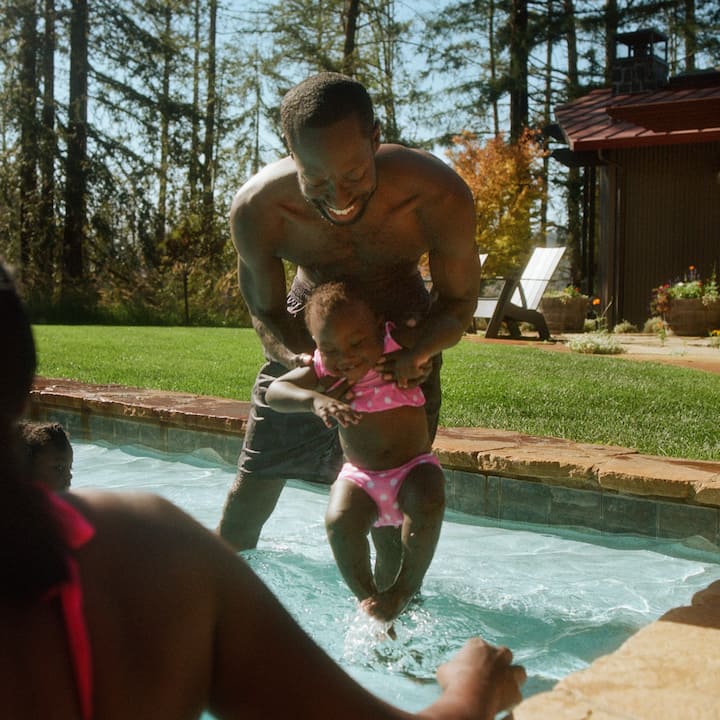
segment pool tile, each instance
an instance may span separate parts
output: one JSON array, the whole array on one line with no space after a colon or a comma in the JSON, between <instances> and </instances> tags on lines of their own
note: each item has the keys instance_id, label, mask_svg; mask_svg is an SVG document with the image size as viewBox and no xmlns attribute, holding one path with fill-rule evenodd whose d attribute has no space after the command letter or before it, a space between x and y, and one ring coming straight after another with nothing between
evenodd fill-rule
<instances>
[{"instance_id":1,"label":"pool tile","mask_svg":"<svg viewBox=\"0 0 720 720\"><path fill-rule=\"evenodd\" d=\"M79 413L71 411L64 411L60 409L48 409L48 412L33 412L31 418L34 421L46 421L57 422L61 424L69 435L71 439L85 439L85 430L82 416Z\"/></svg>"},{"instance_id":2,"label":"pool tile","mask_svg":"<svg viewBox=\"0 0 720 720\"><path fill-rule=\"evenodd\" d=\"M475 515L485 515L485 487L486 479L484 475L458 470L449 470L445 472L447 483L446 503L450 509Z\"/></svg>"},{"instance_id":3,"label":"pool tile","mask_svg":"<svg viewBox=\"0 0 720 720\"><path fill-rule=\"evenodd\" d=\"M547 523L553 525L582 526L598 530L602 529L603 522L602 513L602 494L598 492L553 486L550 489L550 497L551 505Z\"/></svg>"},{"instance_id":4,"label":"pool tile","mask_svg":"<svg viewBox=\"0 0 720 720\"><path fill-rule=\"evenodd\" d=\"M137 435L139 444L154 448L162 449L165 452L169 452L167 445L167 426L146 422L138 422L138 431Z\"/></svg>"},{"instance_id":5,"label":"pool tile","mask_svg":"<svg viewBox=\"0 0 720 720\"><path fill-rule=\"evenodd\" d=\"M501 498L500 517L504 520L512 520L546 524L550 513L550 488L538 482L533 482L503 478L501 478Z\"/></svg>"},{"instance_id":6,"label":"pool tile","mask_svg":"<svg viewBox=\"0 0 720 720\"><path fill-rule=\"evenodd\" d=\"M224 435L203 431L190 430L181 428L167 427L167 442L168 452L177 453L192 453L205 448L209 448L217 454L222 461L235 467L242 444L242 438L236 435Z\"/></svg>"},{"instance_id":7,"label":"pool tile","mask_svg":"<svg viewBox=\"0 0 720 720\"><path fill-rule=\"evenodd\" d=\"M659 537L676 538L686 538L696 536L701 536L715 545L718 545L718 532L719 514L717 509L693 506L676 503L659 502L657 505L658 509L658 533Z\"/></svg>"},{"instance_id":8,"label":"pool tile","mask_svg":"<svg viewBox=\"0 0 720 720\"><path fill-rule=\"evenodd\" d=\"M486 478L485 501L485 515L490 518L499 520L501 516L501 498L502 478L490 475Z\"/></svg>"},{"instance_id":9,"label":"pool tile","mask_svg":"<svg viewBox=\"0 0 720 720\"><path fill-rule=\"evenodd\" d=\"M116 438L115 427L118 421L115 417L105 415L92 413L87 416L87 418L84 429L86 434L85 437L90 440L104 440L110 442L115 442Z\"/></svg>"},{"instance_id":10,"label":"pool tile","mask_svg":"<svg viewBox=\"0 0 720 720\"><path fill-rule=\"evenodd\" d=\"M602 493L603 519L602 531L617 533L629 533L653 536L657 536L657 505L655 501L635 498L607 493Z\"/></svg>"}]
</instances>

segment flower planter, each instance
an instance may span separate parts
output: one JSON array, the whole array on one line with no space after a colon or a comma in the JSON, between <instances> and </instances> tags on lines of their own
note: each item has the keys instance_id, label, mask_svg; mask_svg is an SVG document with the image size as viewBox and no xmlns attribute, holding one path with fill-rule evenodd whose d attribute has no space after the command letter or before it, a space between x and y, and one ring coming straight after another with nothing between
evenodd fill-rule
<instances>
[{"instance_id":1,"label":"flower planter","mask_svg":"<svg viewBox=\"0 0 720 720\"><path fill-rule=\"evenodd\" d=\"M546 321L550 333L574 333L583 332L589 301L584 295L574 297L543 297L540 304L540 309Z\"/></svg>"},{"instance_id":2,"label":"flower planter","mask_svg":"<svg viewBox=\"0 0 720 720\"><path fill-rule=\"evenodd\" d=\"M699 298L674 298L670 300L666 320L671 330L678 336L707 336L711 330L720 328L720 301L716 301L707 305Z\"/></svg>"}]
</instances>

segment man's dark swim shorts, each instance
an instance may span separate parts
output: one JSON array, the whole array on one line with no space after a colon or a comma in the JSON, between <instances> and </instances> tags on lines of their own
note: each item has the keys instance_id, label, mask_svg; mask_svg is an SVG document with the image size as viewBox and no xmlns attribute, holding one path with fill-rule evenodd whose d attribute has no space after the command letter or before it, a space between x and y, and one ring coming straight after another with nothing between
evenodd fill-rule
<instances>
[{"instance_id":1,"label":"man's dark swim shorts","mask_svg":"<svg viewBox=\"0 0 720 720\"><path fill-rule=\"evenodd\" d=\"M243 446L238 462L238 476L266 477L270 479L298 479L332 484L342 465L343 457L336 426L328 429L320 418L310 413L280 413L270 408L264 399L269 383L289 370L279 363L269 360L259 371L253 388L251 409ZM425 395L430 437L434 439L437 428L441 402L440 371L443 356L439 355L434 358L432 371L427 381L421 386ZM400 287L404 307L413 309L420 315L428 313L429 297L419 276L413 287ZM295 314L303 311L306 300L312 288L295 279L287 299L288 311ZM390 304L396 307L401 304L393 300ZM400 318L390 318L401 323Z\"/></svg>"}]
</instances>

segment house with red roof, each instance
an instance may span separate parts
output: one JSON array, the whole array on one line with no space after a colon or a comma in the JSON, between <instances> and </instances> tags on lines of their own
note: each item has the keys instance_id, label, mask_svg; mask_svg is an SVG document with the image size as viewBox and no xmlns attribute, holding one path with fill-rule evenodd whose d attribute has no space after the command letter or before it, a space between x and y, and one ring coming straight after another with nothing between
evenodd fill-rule
<instances>
[{"instance_id":1,"label":"house with red roof","mask_svg":"<svg viewBox=\"0 0 720 720\"><path fill-rule=\"evenodd\" d=\"M584 168L585 181L584 222L585 229L582 245L583 271L589 293L599 296L602 308L609 306L608 319L611 325L624 319L641 326L650 315L649 306L653 288L682 276L692 264L704 279L715 269L720 277L720 71L714 70L688 73L668 78L664 35L650 29L617 35L612 87L594 90L574 101L556 107L556 125L550 135L568 145L552 152L558 161ZM618 57L620 47L627 47L627 57Z\"/></svg>"}]
</instances>

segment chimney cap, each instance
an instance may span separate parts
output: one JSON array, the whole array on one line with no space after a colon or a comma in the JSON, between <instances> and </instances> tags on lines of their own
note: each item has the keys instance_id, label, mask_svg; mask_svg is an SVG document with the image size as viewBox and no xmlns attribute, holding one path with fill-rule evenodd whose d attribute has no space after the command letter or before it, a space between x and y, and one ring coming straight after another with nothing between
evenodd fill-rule
<instances>
[{"instance_id":1,"label":"chimney cap","mask_svg":"<svg viewBox=\"0 0 720 720\"><path fill-rule=\"evenodd\" d=\"M647 29L639 29L634 31L619 33L615 35L615 40L628 46L631 46L639 42L651 43L660 42L667 42L668 36L652 28Z\"/></svg>"}]
</instances>

